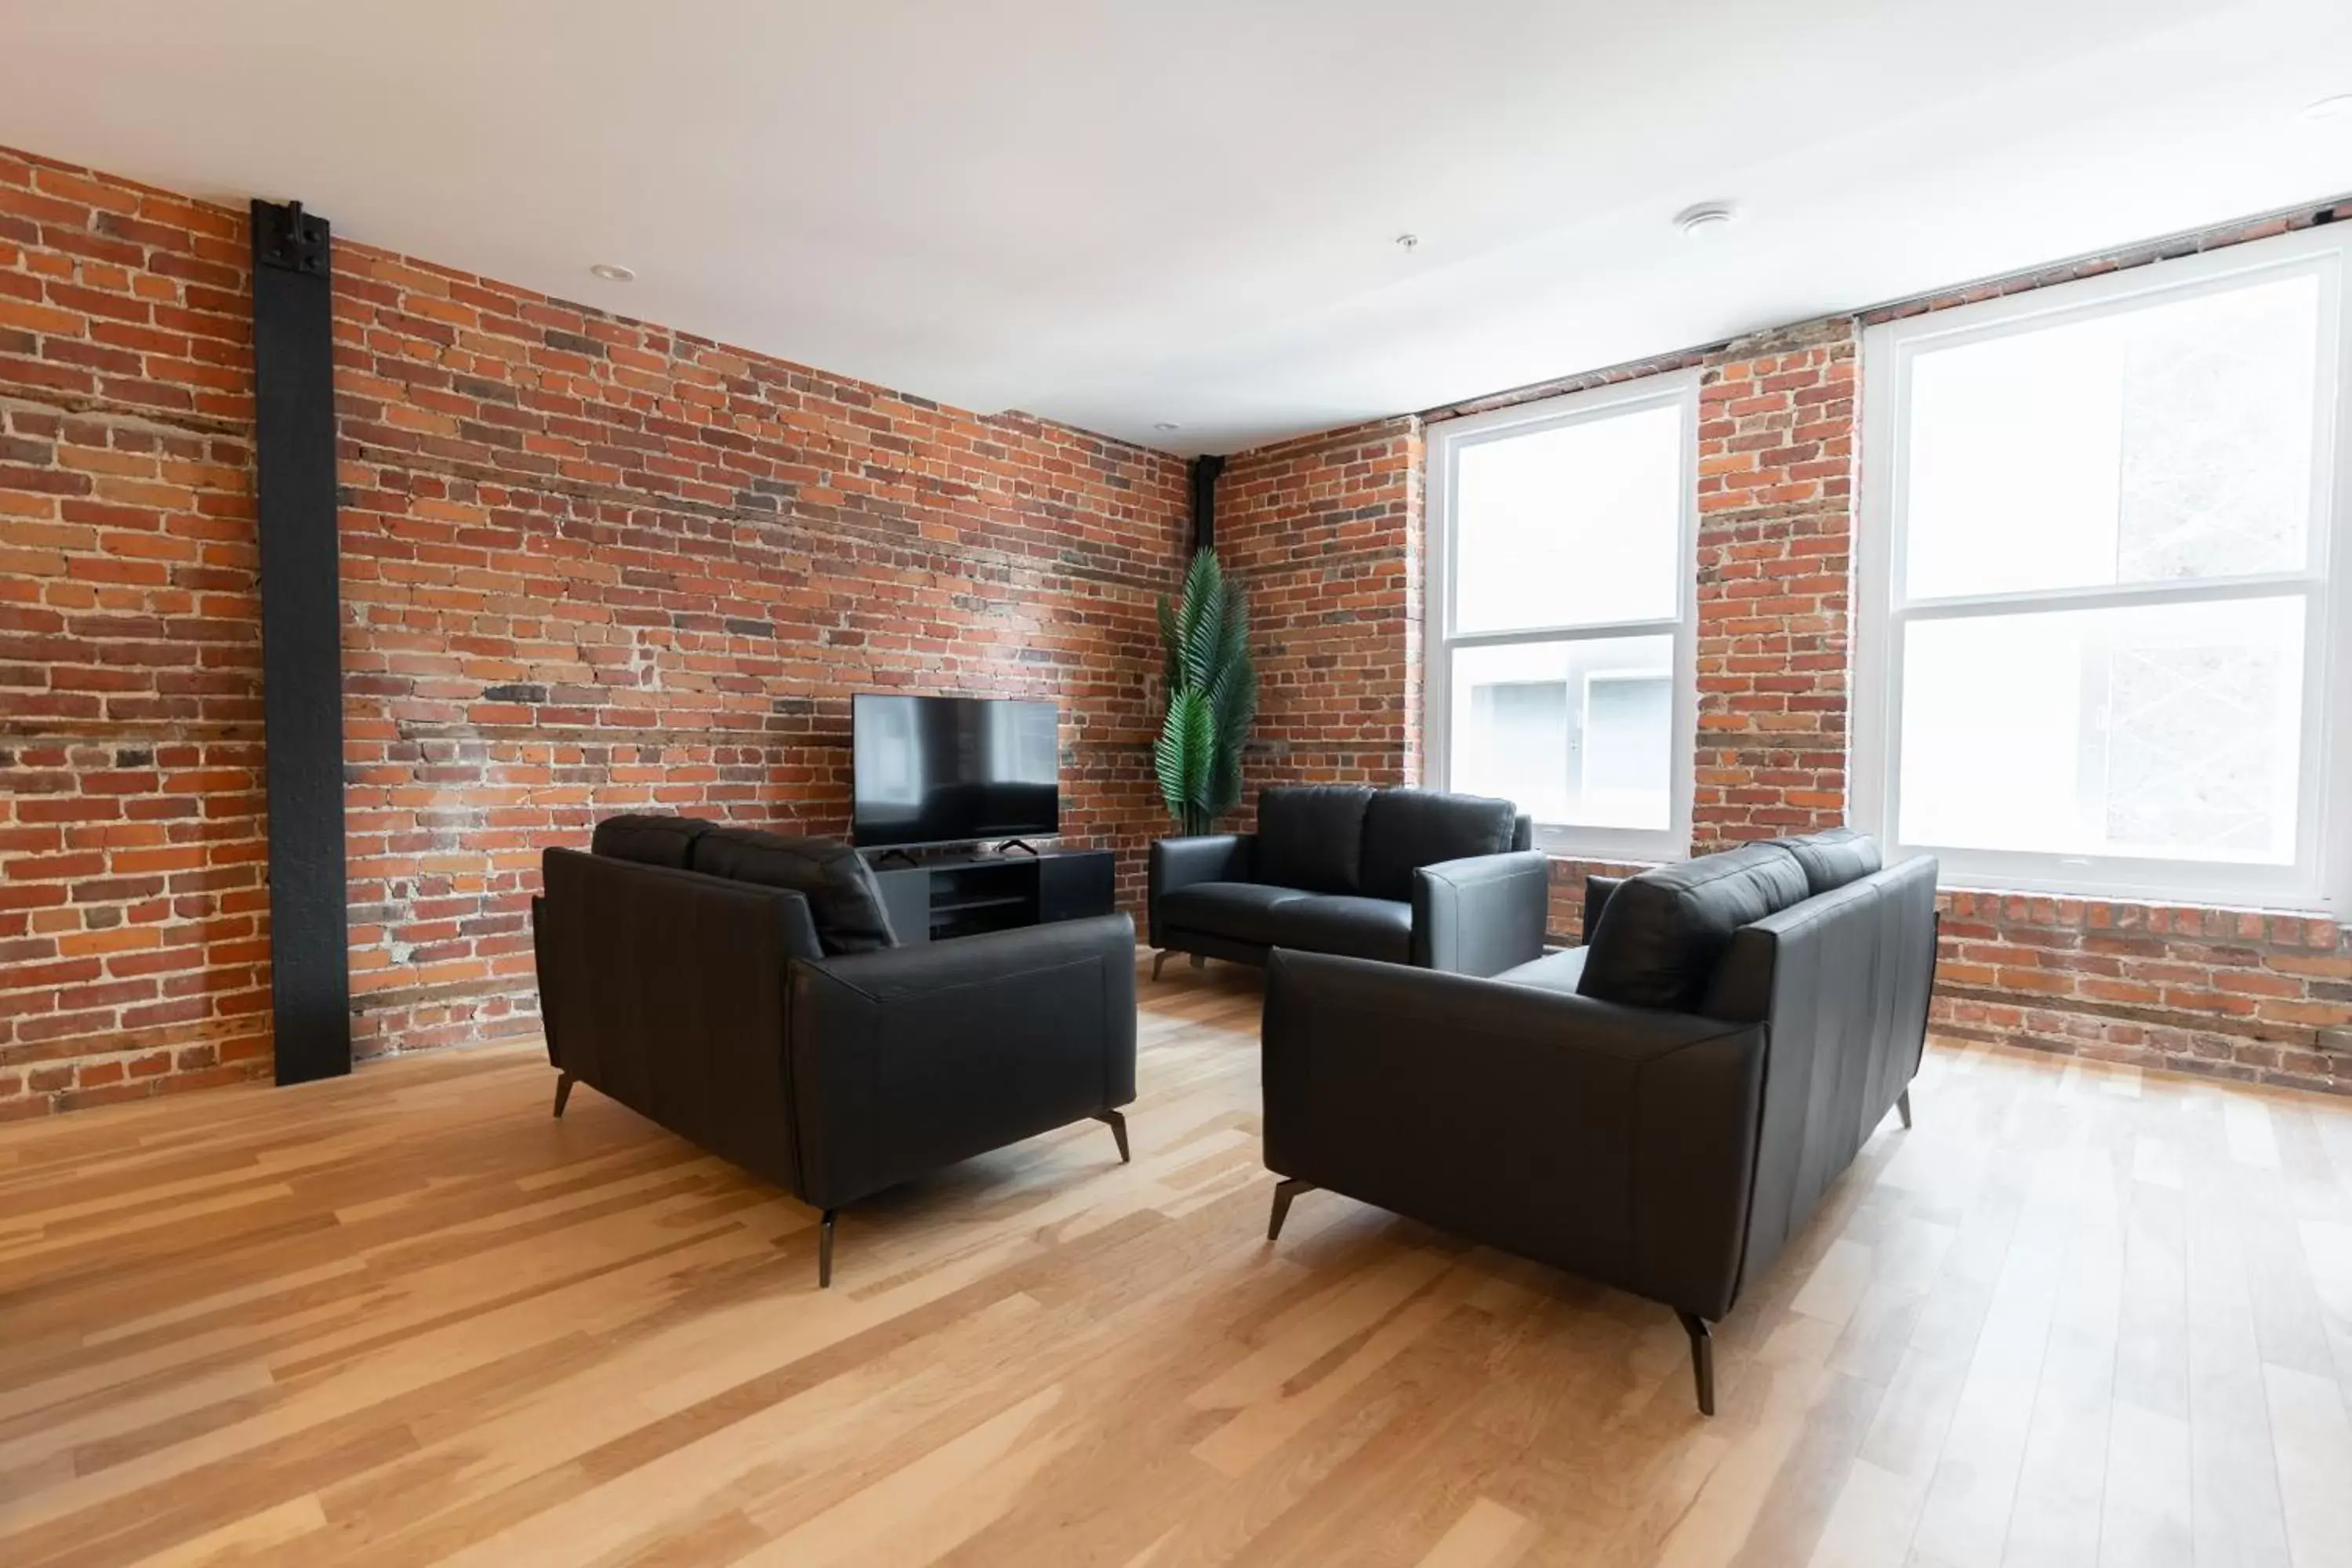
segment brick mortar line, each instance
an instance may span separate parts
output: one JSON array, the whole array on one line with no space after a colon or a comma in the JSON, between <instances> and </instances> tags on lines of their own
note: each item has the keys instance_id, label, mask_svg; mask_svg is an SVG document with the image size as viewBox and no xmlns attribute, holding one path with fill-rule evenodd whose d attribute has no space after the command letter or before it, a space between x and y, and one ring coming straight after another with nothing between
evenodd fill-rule
<instances>
[{"instance_id":1,"label":"brick mortar line","mask_svg":"<svg viewBox=\"0 0 2352 1568\"><path fill-rule=\"evenodd\" d=\"M1730 525L1758 522L1784 523L1806 520L1842 521L1850 519L1855 510L1852 498L1835 497L1806 501L1794 501L1718 508L1701 512L1698 525L1703 548L1708 531ZM1809 562L1823 557L1802 557Z\"/></svg>"},{"instance_id":2,"label":"brick mortar line","mask_svg":"<svg viewBox=\"0 0 2352 1568\"><path fill-rule=\"evenodd\" d=\"M395 727L400 739L418 741L553 742L591 744L675 744L696 743L753 745L765 749L807 745L828 735L846 737L847 730L820 731L730 730L700 727L636 726L626 728L511 724L478 724L443 721L398 721ZM1139 731L1131 739L1087 739L1076 742L1074 749L1106 750L1150 747L1154 735Z\"/></svg>"},{"instance_id":3,"label":"brick mortar line","mask_svg":"<svg viewBox=\"0 0 2352 1568\"><path fill-rule=\"evenodd\" d=\"M254 1014L125 1031L118 1029L0 1047L0 1068L26 1068L51 1061L97 1056L110 1056L268 1037L271 1031L268 1014Z\"/></svg>"},{"instance_id":4,"label":"brick mortar line","mask_svg":"<svg viewBox=\"0 0 2352 1568\"><path fill-rule=\"evenodd\" d=\"M0 740L17 745L57 744L88 744L117 740L148 743L259 743L265 739L261 723L213 722L173 721L107 720L79 721L43 718L39 719L0 719Z\"/></svg>"},{"instance_id":5,"label":"brick mortar line","mask_svg":"<svg viewBox=\"0 0 2352 1568\"><path fill-rule=\"evenodd\" d=\"M358 460L394 472L428 474L518 491L552 494L598 506L610 505L702 518L710 521L803 533L822 542L835 542L845 535L876 545L926 556L946 555L959 561L1000 563L1008 569L1038 572L1156 594L1174 586L1177 553L1172 550L1166 577L1086 567L1063 558L1020 554L996 547L962 545L891 531L877 524L853 521L826 524L792 510L793 503L780 500L780 510L772 514L651 492L628 490L557 476L519 475L460 460L372 446L362 441L352 441ZM840 509L854 516L857 509Z\"/></svg>"},{"instance_id":6,"label":"brick mortar line","mask_svg":"<svg viewBox=\"0 0 2352 1568\"><path fill-rule=\"evenodd\" d=\"M1785 750L1797 746L1817 747L1831 742L1843 748L1846 726L1824 724L1808 729L1699 728L1696 744L1700 751L1740 752ZM1722 716L1746 724L1763 714L1726 711ZM1706 785L1717 789L1748 786ZM1783 710L1772 710L1775 716L1785 716ZM1791 710L1785 712L1805 712L1813 710Z\"/></svg>"},{"instance_id":7,"label":"brick mortar line","mask_svg":"<svg viewBox=\"0 0 2352 1568\"><path fill-rule=\"evenodd\" d=\"M1971 1002L2013 1009L2074 1013L2193 1033L2217 1034L2338 1056L2346 1055L2342 1048L2329 1046L2315 1026L2283 1024L2224 1015L2139 1006L2068 995L1957 985L1938 982L1936 994L1952 1000Z\"/></svg>"},{"instance_id":8,"label":"brick mortar line","mask_svg":"<svg viewBox=\"0 0 2352 1568\"><path fill-rule=\"evenodd\" d=\"M534 975L446 982L354 992L350 1004L352 1016L356 1018L375 1013L420 1005L528 995L537 998L537 983Z\"/></svg>"},{"instance_id":9,"label":"brick mortar line","mask_svg":"<svg viewBox=\"0 0 2352 1568\"><path fill-rule=\"evenodd\" d=\"M1419 435L1426 418L1421 413L1408 412L1319 431L1309 432L1272 441L1234 455L1272 464L1305 462L1310 467L1339 451L1364 447L1378 447Z\"/></svg>"},{"instance_id":10,"label":"brick mortar line","mask_svg":"<svg viewBox=\"0 0 2352 1568\"><path fill-rule=\"evenodd\" d=\"M169 435L234 437L250 447L253 442L252 423L201 415L174 416L101 398L57 394L0 380L0 408L26 408L73 417L96 418Z\"/></svg>"},{"instance_id":11,"label":"brick mortar line","mask_svg":"<svg viewBox=\"0 0 2352 1568\"><path fill-rule=\"evenodd\" d=\"M1263 564L1237 560L1231 569L1246 574L1245 584L1255 584L1293 575L1300 575L1327 571L1335 566L1353 564L1384 564L1411 559L1411 552L1400 548L1378 545L1362 545L1340 550L1290 553L1276 563ZM1221 554L1231 547L1230 543L1220 544Z\"/></svg>"}]
</instances>

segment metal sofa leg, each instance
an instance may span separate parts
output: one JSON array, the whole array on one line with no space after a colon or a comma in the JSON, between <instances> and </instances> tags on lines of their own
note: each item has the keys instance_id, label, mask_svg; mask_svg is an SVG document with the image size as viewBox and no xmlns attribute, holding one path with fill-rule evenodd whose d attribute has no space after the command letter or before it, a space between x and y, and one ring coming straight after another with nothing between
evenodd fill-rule
<instances>
[{"instance_id":1,"label":"metal sofa leg","mask_svg":"<svg viewBox=\"0 0 2352 1568\"><path fill-rule=\"evenodd\" d=\"M1155 952L1151 965L1150 979L1154 982L1160 980L1161 971L1168 958L1171 955L1172 950L1162 948Z\"/></svg>"},{"instance_id":2,"label":"metal sofa leg","mask_svg":"<svg viewBox=\"0 0 2352 1568\"><path fill-rule=\"evenodd\" d=\"M1701 1414L1712 1417L1715 1414L1715 1372L1711 1331L1706 1321L1693 1313L1678 1311L1677 1315L1689 1338L1698 1408Z\"/></svg>"},{"instance_id":3,"label":"metal sofa leg","mask_svg":"<svg viewBox=\"0 0 2352 1568\"><path fill-rule=\"evenodd\" d=\"M828 1208L823 1211L819 1247L818 1269L820 1289L830 1287L837 1210Z\"/></svg>"},{"instance_id":4,"label":"metal sofa leg","mask_svg":"<svg viewBox=\"0 0 2352 1568\"><path fill-rule=\"evenodd\" d=\"M1913 1127L1913 1115L1909 1091L1907 1088L1898 1095L1896 1104L1902 1125L1906 1131Z\"/></svg>"},{"instance_id":5,"label":"metal sofa leg","mask_svg":"<svg viewBox=\"0 0 2352 1568\"><path fill-rule=\"evenodd\" d=\"M1267 1234L1269 1243L1277 1239L1294 1198L1303 1193L1316 1190L1314 1184L1296 1179L1286 1178L1279 1181L1274 1194Z\"/></svg>"},{"instance_id":6,"label":"metal sofa leg","mask_svg":"<svg viewBox=\"0 0 2352 1568\"><path fill-rule=\"evenodd\" d=\"M1105 1110L1091 1113L1093 1118L1107 1124L1110 1129L1115 1138L1122 1163L1131 1163L1126 1122L1122 1113L1117 1110Z\"/></svg>"},{"instance_id":7,"label":"metal sofa leg","mask_svg":"<svg viewBox=\"0 0 2352 1568\"><path fill-rule=\"evenodd\" d=\"M572 1086L576 1080L573 1075L567 1071L561 1074L555 1095L553 1112L555 1118L560 1119L563 1115Z\"/></svg>"}]
</instances>

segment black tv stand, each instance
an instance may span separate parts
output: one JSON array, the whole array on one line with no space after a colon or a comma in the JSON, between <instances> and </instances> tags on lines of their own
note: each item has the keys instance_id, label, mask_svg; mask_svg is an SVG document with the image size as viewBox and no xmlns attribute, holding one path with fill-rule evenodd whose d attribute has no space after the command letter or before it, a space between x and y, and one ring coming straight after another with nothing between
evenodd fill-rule
<instances>
[{"instance_id":1,"label":"black tv stand","mask_svg":"<svg viewBox=\"0 0 2352 1568\"><path fill-rule=\"evenodd\" d=\"M996 852L1000 857L1009 855L1016 849L1020 850L1034 858L1039 857L1041 853L1035 847L1018 837L1014 837L1005 840L998 845Z\"/></svg>"},{"instance_id":2,"label":"black tv stand","mask_svg":"<svg viewBox=\"0 0 2352 1568\"><path fill-rule=\"evenodd\" d=\"M1115 905L1115 858L1109 849L1069 848L1038 849L1024 844L1028 854L970 853L919 859L899 853L905 865L884 865L889 855L876 857L872 868L894 931L901 943L914 943L1114 912Z\"/></svg>"},{"instance_id":3,"label":"black tv stand","mask_svg":"<svg viewBox=\"0 0 2352 1568\"><path fill-rule=\"evenodd\" d=\"M877 868L895 858L910 866L919 865L918 859L905 848L894 847L885 850L870 863Z\"/></svg>"}]
</instances>

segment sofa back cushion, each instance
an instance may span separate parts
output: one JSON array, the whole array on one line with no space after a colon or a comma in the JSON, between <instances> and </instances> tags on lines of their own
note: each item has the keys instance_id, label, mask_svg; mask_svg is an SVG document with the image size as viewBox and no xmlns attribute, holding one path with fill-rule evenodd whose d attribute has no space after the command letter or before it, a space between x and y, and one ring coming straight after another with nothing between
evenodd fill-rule
<instances>
[{"instance_id":1,"label":"sofa back cushion","mask_svg":"<svg viewBox=\"0 0 2352 1568\"><path fill-rule=\"evenodd\" d=\"M1507 852L1512 847L1517 807L1505 800L1409 788L1380 789L1371 798L1364 816L1360 884L1365 897L1408 901L1412 895L1413 872L1419 868L1457 858Z\"/></svg>"},{"instance_id":2,"label":"sofa back cushion","mask_svg":"<svg viewBox=\"0 0 2352 1568\"><path fill-rule=\"evenodd\" d=\"M1795 858L1805 873L1810 895L1818 896L1877 872L1883 865L1879 846L1874 838L1851 827L1841 827L1812 835L1775 841Z\"/></svg>"},{"instance_id":3,"label":"sofa back cushion","mask_svg":"<svg viewBox=\"0 0 2352 1568\"><path fill-rule=\"evenodd\" d=\"M1256 879L1266 884L1323 893L1354 894L1360 890L1365 816L1374 792L1369 785L1269 785L1259 794Z\"/></svg>"},{"instance_id":4,"label":"sofa back cushion","mask_svg":"<svg viewBox=\"0 0 2352 1568\"><path fill-rule=\"evenodd\" d=\"M898 945L875 877L864 859L851 847L836 840L818 837L793 837L746 830L714 827L694 839L691 868L703 874L797 891L806 898L824 953L831 954L876 951Z\"/></svg>"},{"instance_id":5,"label":"sofa back cushion","mask_svg":"<svg viewBox=\"0 0 2352 1568\"><path fill-rule=\"evenodd\" d=\"M1801 901L1810 895L1805 872L1793 855L1776 844L1758 844L1652 869L1628 879L1610 894L1601 913L1579 989L1582 994L1633 1006L1696 1011L1738 928Z\"/></svg>"},{"instance_id":6,"label":"sofa back cushion","mask_svg":"<svg viewBox=\"0 0 2352 1568\"><path fill-rule=\"evenodd\" d=\"M597 856L680 869L688 868L694 841L716 825L703 819L668 815L626 814L607 818L594 826L591 850Z\"/></svg>"}]
</instances>

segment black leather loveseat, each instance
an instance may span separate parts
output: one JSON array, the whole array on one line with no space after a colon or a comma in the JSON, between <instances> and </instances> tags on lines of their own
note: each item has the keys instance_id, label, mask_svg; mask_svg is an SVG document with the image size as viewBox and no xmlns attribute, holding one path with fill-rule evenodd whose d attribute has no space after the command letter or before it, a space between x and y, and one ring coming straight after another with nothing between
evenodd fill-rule
<instances>
[{"instance_id":1,"label":"black leather loveseat","mask_svg":"<svg viewBox=\"0 0 2352 1568\"><path fill-rule=\"evenodd\" d=\"M1197 836L1157 841L1149 854L1149 916L1156 976L1171 952L1262 964L1275 946L1486 975L1534 959L1543 952L1548 895L1547 858L1532 849L1530 822L1507 801L1412 789L1343 785L1276 785L1261 792L1256 833Z\"/></svg>"},{"instance_id":2,"label":"black leather loveseat","mask_svg":"<svg viewBox=\"0 0 2352 1568\"><path fill-rule=\"evenodd\" d=\"M1907 1089L1923 1046L1936 949L1936 862L1919 858L1883 870L1872 840L1845 831L1728 852L1588 887L1586 944L1482 980L1285 950L1270 964L1263 1026L1265 1163L1278 1175L1270 1235L1297 1192L1320 1185L1669 1305L1689 1331L1700 1409L1713 1414L1714 1384L1710 1327L1776 1259L1892 1106L1910 1119Z\"/></svg>"},{"instance_id":3,"label":"black leather loveseat","mask_svg":"<svg viewBox=\"0 0 2352 1568\"><path fill-rule=\"evenodd\" d=\"M1108 1122L1124 1160L1129 1142L1118 1108L1135 1098L1136 1026L1133 927L1121 914L899 947L866 866L842 844L731 830L682 817L623 816L598 825L590 854L553 847L543 854L544 893L531 907L546 1043L560 1077L554 1108L560 1117L575 1079L822 1209L818 1282L828 1284L837 1209L929 1171L1088 1117Z\"/></svg>"}]
</instances>

